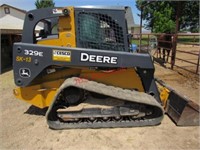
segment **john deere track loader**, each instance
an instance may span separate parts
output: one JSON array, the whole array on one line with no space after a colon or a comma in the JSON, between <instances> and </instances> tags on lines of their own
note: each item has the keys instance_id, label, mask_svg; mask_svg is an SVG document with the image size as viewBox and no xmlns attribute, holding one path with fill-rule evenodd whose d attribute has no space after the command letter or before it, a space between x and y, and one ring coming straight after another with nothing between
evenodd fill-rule
<instances>
[{"instance_id":1,"label":"john deere track loader","mask_svg":"<svg viewBox=\"0 0 200 150\"><path fill-rule=\"evenodd\" d=\"M150 54L131 53L129 47L130 43L127 31L126 7L65 7L63 8L48 8L29 11L25 18L22 40L21 43L15 43L13 50L13 63L15 83L18 87L13 91L16 97L40 108L49 107L46 116L48 125L54 129L77 128L127 127L157 125L161 123L164 113L158 90L154 78L154 66Z\"/></svg>"}]
</instances>

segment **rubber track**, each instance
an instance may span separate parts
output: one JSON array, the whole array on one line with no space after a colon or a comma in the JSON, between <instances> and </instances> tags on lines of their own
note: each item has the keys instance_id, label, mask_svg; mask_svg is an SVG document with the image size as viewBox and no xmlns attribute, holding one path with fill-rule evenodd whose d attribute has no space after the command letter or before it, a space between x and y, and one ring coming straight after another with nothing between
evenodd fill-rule
<instances>
[{"instance_id":1,"label":"rubber track","mask_svg":"<svg viewBox=\"0 0 200 150\"><path fill-rule=\"evenodd\" d=\"M98 83L94 81L90 81L86 79L76 77L72 77L65 80L58 90L46 114L47 122L50 128L54 129L58 129L79 128L93 128L114 127L124 127L145 126L151 126L159 124L162 121L164 114L163 108L161 106L152 96L142 92L133 91L112 86L110 86L100 83ZM158 116L159 117L142 120L136 120L127 122L125 121L114 122L114 121L102 123L98 122L90 123L68 123L60 122L59 120L55 121L48 120L48 116L49 116L53 106L60 92L62 92L65 88L69 87L71 86L83 89L89 91L94 92L112 97L118 99L125 101L134 102L142 104L144 104L152 106L158 109Z\"/></svg>"}]
</instances>

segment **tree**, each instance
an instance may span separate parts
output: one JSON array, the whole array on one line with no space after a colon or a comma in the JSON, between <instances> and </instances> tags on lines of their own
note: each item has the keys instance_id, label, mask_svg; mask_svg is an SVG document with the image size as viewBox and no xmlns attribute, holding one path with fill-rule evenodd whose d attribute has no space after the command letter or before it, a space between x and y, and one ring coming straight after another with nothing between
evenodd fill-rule
<instances>
[{"instance_id":1,"label":"tree","mask_svg":"<svg viewBox=\"0 0 200 150\"><path fill-rule=\"evenodd\" d=\"M42 8L50 7L54 7L55 6L55 2L54 4L53 0L36 0L35 5L37 9Z\"/></svg>"},{"instance_id":2,"label":"tree","mask_svg":"<svg viewBox=\"0 0 200 150\"><path fill-rule=\"evenodd\" d=\"M168 31L173 32L175 28L176 14L177 10L177 4L179 4L175 1L158 1L150 2L141 0L137 0L136 3L136 7L140 10L141 10L141 6L144 6L142 16L146 23L144 26L147 29L152 31L153 32L170 32ZM186 30L189 31L194 32L198 32L199 28L199 2L197 1L182 1L181 4L181 12L179 20L179 30L182 31Z\"/></svg>"},{"instance_id":3,"label":"tree","mask_svg":"<svg viewBox=\"0 0 200 150\"><path fill-rule=\"evenodd\" d=\"M155 10L153 14L154 16L153 26L154 26L152 30L154 31L152 32L159 33L157 32L166 33L171 33L175 31L176 24L175 23L171 18L173 11L172 13L172 9L169 4L165 5L164 2L161 2L161 5L163 9L161 10L163 11L159 11Z\"/></svg>"},{"instance_id":4,"label":"tree","mask_svg":"<svg viewBox=\"0 0 200 150\"><path fill-rule=\"evenodd\" d=\"M185 2L184 5L184 9L182 11L182 17L180 19L180 27L181 29L193 32L199 32L199 1L188 1L190 2Z\"/></svg>"}]
</instances>

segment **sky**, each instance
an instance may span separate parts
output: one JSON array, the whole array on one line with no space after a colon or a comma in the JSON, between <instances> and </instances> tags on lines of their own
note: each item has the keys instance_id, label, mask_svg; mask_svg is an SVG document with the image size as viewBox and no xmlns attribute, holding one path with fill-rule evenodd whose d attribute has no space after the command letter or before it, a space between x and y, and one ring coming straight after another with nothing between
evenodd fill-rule
<instances>
[{"instance_id":1,"label":"sky","mask_svg":"<svg viewBox=\"0 0 200 150\"><path fill-rule=\"evenodd\" d=\"M140 24L140 18L137 14L141 13L140 12L136 7L135 4L135 0L54 0L55 4L56 7L73 6L77 6L92 5L117 6L130 6L132 9L134 20L136 24ZM5 4L7 4L18 8L21 9L28 11L29 10L35 9L35 5L34 4L36 0L0 0L0 5Z\"/></svg>"}]
</instances>

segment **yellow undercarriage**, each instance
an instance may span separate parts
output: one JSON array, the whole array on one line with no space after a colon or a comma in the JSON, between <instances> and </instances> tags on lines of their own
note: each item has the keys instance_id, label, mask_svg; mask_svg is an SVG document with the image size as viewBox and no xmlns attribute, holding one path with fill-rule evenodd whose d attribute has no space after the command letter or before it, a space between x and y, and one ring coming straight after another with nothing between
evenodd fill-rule
<instances>
[{"instance_id":1,"label":"yellow undercarriage","mask_svg":"<svg viewBox=\"0 0 200 150\"><path fill-rule=\"evenodd\" d=\"M82 69L78 69L74 68L76 69L68 69L60 71L41 77L36 81L35 82L40 84L14 89L14 94L17 98L27 102L37 107L41 108L48 107L53 99L58 89L65 80L69 77L74 76L78 76L85 79L91 80L108 85L110 85L127 89L137 90L141 92L145 92L144 91L140 77L139 77L134 69L124 69L105 71L100 71L90 70L86 68ZM78 85L83 80L78 80L80 81L76 81Z\"/></svg>"}]
</instances>

